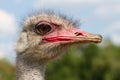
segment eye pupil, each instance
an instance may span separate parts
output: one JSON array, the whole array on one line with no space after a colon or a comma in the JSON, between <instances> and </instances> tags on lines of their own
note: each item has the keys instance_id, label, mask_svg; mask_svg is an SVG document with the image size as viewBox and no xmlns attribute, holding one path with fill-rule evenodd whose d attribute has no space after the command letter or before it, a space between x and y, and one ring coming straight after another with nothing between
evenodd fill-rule
<instances>
[{"instance_id":1,"label":"eye pupil","mask_svg":"<svg viewBox=\"0 0 120 80\"><path fill-rule=\"evenodd\" d=\"M50 26L45 24L41 24L40 27L41 25L41 30L45 31L49 31L51 27Z\"/></svg>"},{"instance_id":2,"label":"eye pupil","mask_svg":"<svg viewBox=\"0 0 120 80\"><path fill-rule=\"evenodd\" d=\"M42 35L46 34L47 33L50 31L51 31L51 26L47 24L39 24L35 26L36 33Z\"/></svg>"}]
</instances>

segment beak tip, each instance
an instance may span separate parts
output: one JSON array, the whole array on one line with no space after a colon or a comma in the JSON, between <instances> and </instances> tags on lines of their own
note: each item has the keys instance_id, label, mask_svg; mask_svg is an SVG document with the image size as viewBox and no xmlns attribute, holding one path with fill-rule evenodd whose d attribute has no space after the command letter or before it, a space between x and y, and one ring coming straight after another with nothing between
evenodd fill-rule
<instances>
[{"instance_id":1,"label":"beak tip","mask_svg":"<svg viewBox=\"0 0 120 80\"><path fill-rule=\"evenodd\" d=\"M100 35L99 36L101 39L101 41L103 37Z\"/></svg>"},{"instance_id":2,"label":"beak tip","mask_svg":"<svg viewBox=\"0 0 120 80\"><path fill-rule=\"evenodd\" d=\"M102 36L98 34L98 41L97 39L96 43L101 43L102 41L103 36L102 38Z\"/></svg>"}]
</instances>

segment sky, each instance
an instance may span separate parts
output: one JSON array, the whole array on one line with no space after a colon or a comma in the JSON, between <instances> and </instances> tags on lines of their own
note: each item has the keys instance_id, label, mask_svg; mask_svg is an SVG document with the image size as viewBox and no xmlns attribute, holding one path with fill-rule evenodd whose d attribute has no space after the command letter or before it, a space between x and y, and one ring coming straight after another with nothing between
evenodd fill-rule
<instances>
[{"instance_id":1,"label":"sky","mask_svg":"<svg viewBox=\"0 0 120 80\"><path fill-rule=\"evenodd\" d=\"M8 58L10 62L14 62L16 56L15 53L15 46L18 36L19 33L22 27L21 25L24 18L25 18L30 14L33 12L39 11L41 10L48 9L54 11L54 12L63 14L76 20L81 24L79 27L80 29L88 32L100 34L103 36L103 40L107 39L105 38L110 38L113 42L114 44L119 45L120 45L120 0L0 0L0 59L7 57L7 60Z\"/></svg>"}]
</instances>

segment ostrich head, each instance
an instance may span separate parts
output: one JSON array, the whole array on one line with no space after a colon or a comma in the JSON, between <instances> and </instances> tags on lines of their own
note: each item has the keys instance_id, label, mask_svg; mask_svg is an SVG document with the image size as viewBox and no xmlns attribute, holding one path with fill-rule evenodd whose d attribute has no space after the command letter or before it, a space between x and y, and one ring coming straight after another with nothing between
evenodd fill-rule
<instances>
[{"instance_id":1,"label":"ostrich head","mask_svg":"<svg viewBox=\"0 0 120 80\"><path fill-rule=\"evenodd\" d=\"M69 47L75 44L87 43L92 42L98 43L101 42L102 37L100 35L88 33L77 29L75 28L76 26L73 21L70 20L58 15L51 13L42 13L40 14L36 14L29 17L25 20L23 24L23 28L18 41L16 51L17 49L17 54L18 56L22 56L22 58L25 58L29 60L38 61L38 62L51 60L64 53L65 53Z\"/></svg>"}]
</instances>

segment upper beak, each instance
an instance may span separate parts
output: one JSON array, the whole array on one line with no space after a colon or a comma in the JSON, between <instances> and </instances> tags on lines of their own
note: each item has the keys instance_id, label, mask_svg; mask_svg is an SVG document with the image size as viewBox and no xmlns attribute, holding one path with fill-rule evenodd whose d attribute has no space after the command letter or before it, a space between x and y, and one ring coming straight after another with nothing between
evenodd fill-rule
<instances>
[{"instance_id":1,"label":"upper beak","mask_svg":"<svg viewBox=\"0 0 120 80\"><path fill-rule=\"evenodd\" d=\"M73 34L74 32L74 38L73 38L76 43L76 41L82 43L87 43L91 42L96 43L100 43L102 40L102 36L98 34L94 34L82 31L75 28L72 28L71 32L72 31Z\"/></svg>"},{"instance_id":2,"label":"upper beak","mask_svg":"<svg viewBox=\"0 0 120 80\"><path fill-rule=\"evenodd\" d=\"M76 42L85 43L93 42L94 43L100 43L102 40L102 36L98 34L84 33L86 34L80 35L76 35L74 38L73 36L73 40Z\"/></svg>"}]
</instances>

